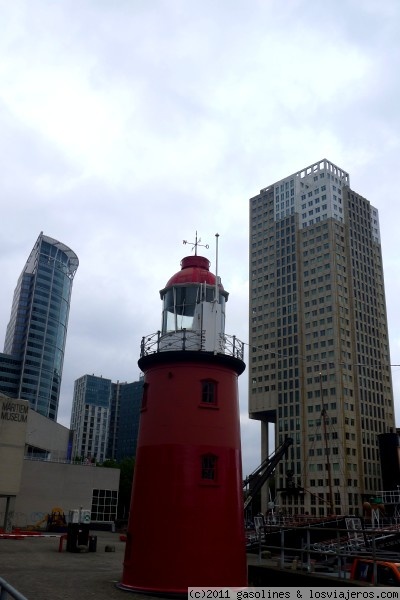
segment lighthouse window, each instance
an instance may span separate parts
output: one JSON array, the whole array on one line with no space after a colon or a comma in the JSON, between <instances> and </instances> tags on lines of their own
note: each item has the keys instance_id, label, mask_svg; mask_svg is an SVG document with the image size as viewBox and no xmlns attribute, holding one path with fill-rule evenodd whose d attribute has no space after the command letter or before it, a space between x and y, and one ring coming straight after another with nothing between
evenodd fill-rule
<instances>
[{"instance_id":1,"label":"lighthouse window","mask_svg":"<svg viewBox=\"0 0 400 600\"><path fill-rule=\"evenodd\" d=\"M163 332L170 331L175 331L183 329L192 329L196 305L199 300L200 286L196 285L178 286L168 290L163 297L164 306L163 317Z\"/></svg>"},{"instance_id":2,"label":"lighthouse window","mask_svg":"<svg viewBox=\"0 0 400 600\"><path fill-rule=\"evenodd\" d=\"M202 392L201 401L202 405L212 406L216 406L217 402L217 385L215 381L211 380L205 380L201 382L202 386Z\"/></svg>"},{"instance_id":3,"label":"lighthouse window","mask_svg":"<svg viewBox=\"0 0 400 600\"><path fill-rule=\"evenodd\" d=\"M213 302L215 297L215 286L204 286L196 284L191 284L186 286L174 286L162 294L163 306L162 332L179 331L183 329L197 329L200 316L200 311L198 306L200 302ZM228 295L224 292L219 294L219 302L221 306L222 319L224 319L225 311L225 296Z\"/></svg>"},{"instance_id":4,"label":"lighthouse window","mask_svg":"<svg viewBox=\"0 0 400 600\"><path fill-rule=\"evenodd\" d=\"M201 456L201 478L204 480L215 481L217 477L217 456L210 454Z\"/></svg>"}]
</instances>

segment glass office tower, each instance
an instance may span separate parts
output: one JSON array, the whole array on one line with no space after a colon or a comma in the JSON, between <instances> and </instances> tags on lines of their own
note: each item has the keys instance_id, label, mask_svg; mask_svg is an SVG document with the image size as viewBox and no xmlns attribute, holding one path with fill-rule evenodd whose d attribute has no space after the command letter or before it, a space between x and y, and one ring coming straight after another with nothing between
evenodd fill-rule
<instances>
[{"instance_id":1,"label":"glass office tower","mask_svg":"<svg viewBox=\"0 0 400 600\"><path fill-rule=\"evenodd\" d=\"M22 399L28 400L32 409L53 420L57 419L58 408L69 312L73 279L79 264L76 254L64 244L43 234L42 231L36 242L18 281L14 294L10 320L7 328L4 353L11 355L21 362L21 372L18 395Z\"/></svg>"},{"instance_id":2,"label":"glass office tower","mask_svg":"<svg viewBox=\"0 0 400 600\"><path fill-rule=\"evenodd\" d=\"M143 377L138 381L129 383L125 382L112 383L112 397L110 411L107 457L120 461L128 457L132 457L136 455L136 451L138 435L144 382Z\"/></svg>"}]
</instances>

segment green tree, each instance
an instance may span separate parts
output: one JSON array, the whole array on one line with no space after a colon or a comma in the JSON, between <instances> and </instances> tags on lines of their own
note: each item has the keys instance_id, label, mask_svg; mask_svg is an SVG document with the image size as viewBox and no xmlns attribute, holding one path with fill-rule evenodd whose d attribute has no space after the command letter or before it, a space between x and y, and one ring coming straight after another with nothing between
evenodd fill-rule
<instances>
[{"instance_id":1,"label":"green tree","mask_svg":"<svg viewBox=\"0 0 400 600\"><path fill-rule=\"evenodd\" d=\"M118 499L117 518L124 520L128 519L131 497L135 461L135 457L128 457L119 462L112 459L109 459L103 462L102 466L108 468L118 468L120 471L120 475Z\"/></svg>"},{"instance_id":2,"label":"green tree","mask_svg":"<svg viewBox=\"0 0 400 600\"><path fill-rule=\"evenodd\" d=\"M135 457L129 457L123 459L120 463L120 483L119 488L118 511L119 518L124 519L128 519L131 499L132 487L135 463Z\"/></svg>"},{"instance_id":3,"label":"green tree","mask_svg":"<svg viewBox=\"0 0 400 600\"><path fill-rule=\"evenodd\" d=\"M102 463L98 463L98 466L109 468L120 468L119 465L119 464L116 460L112 459L107 459Z\"/></svg>"}]
</instances>

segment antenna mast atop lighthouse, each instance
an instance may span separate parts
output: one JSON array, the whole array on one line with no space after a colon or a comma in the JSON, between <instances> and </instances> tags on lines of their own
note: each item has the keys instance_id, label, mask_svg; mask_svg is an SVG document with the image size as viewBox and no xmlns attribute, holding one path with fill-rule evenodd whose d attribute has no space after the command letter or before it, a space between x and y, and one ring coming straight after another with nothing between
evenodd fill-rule
<instances>
[{"instance_id":1,"label":"antenna mast atop lighthouse","mask_svg":"<svg viewBox=\"0 0 400 600\"><path fill-rule=\"evenodd\" d=\"M200 243L196 231L195 254L181 259L181 270L171 277L160 293L162 304L162 330L143 338L139 366L144 373L143 397L123 575L120 588L147 593L186 594L189 586L243 587L247 586L247 565L245 544L238 389L238 378L245 368L243 360L243 343L225 333L225 306L229 296L217 276L210 272L210 260L196 253ZM154 569L154 548L162 559Z\"/></svg>"}]
</instances>

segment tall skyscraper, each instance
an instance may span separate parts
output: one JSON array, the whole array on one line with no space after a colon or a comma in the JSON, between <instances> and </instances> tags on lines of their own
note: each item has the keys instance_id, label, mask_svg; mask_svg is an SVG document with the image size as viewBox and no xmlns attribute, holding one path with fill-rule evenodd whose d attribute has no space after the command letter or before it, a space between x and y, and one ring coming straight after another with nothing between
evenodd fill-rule
<instances>
[{"instance_id":1,"label":"tall skyscraper","mask_svg":"<svg viewBox=\"0 0 400 600\"><path fill-rule=\"evenodd\" d=\"M363 500L382 488L379 455L378 434L395 431L388 333L378 212L369 201L351 189L349 174L324 159L262 189L258 195L250 199L250 352L249 411L251 417L262 422L262 456L268 455L269 433L274 427L276 446L287 436L294 439L287 456L276 468L277 502L282 510L292 514L306 512L318 516L336 513L361 514Z\"/></svg>"},{"instance_id":2,"label":"tall skyscraper","mask_svg":"<svg viewBox=\"0 0 400 600\"><path fill-rule=\"evenodd\" d=\"M12 381L0 382L3 391L29 401L30 408L51 419L56 420L57 416L68 322L71 295L73 279L79 264L76 254L64 244L41 233L34 246L19 278L14 294L10 320L7 329L3 355L0 355L0 374L5 371L10 360L7 356L12 356L14 363L13 372L18 368L20 374L17 389L15 371Z\"/></svg>"}]
</instances>

